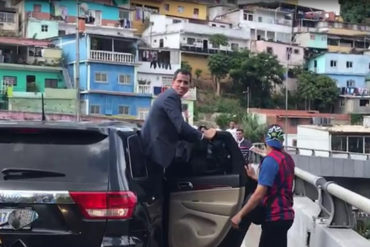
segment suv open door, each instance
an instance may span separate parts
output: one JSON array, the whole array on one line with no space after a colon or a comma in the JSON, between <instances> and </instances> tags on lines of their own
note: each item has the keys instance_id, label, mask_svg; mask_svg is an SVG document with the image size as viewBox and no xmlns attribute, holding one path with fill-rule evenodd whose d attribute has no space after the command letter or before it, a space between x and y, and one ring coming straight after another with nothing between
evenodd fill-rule
<instances>
[{"instance_id":1,"label":"suv open door","mask_svg":"<svg viewBox=\"0 0 370 247\"><path fill-rule=\"evenodd\" d=\"M170 247L209 247L220 246L220 244L228 235L235 234L235 231L231 230L230 218L240 209L244 201L246 193L250 193L251 188L246 187L247 179L244 169L244 160L235 141L229 132L218 132L212 143L205 140L195 144L183 143L178 147L176 159L167 172L168 183L168 187L170 191L169 202L169 228L168 239ZM245 232L240 231L241 237L233 238L229 238L227 246L240 246L242 240Z\"/></svg>"}]
</instances>

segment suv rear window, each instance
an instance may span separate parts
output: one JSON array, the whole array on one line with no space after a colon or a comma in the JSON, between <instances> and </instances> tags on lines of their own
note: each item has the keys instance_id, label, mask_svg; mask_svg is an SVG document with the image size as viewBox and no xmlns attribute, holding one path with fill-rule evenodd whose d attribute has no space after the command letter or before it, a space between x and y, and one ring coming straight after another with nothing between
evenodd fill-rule
<instances>
[{"instance_id":1,"label":"suv rear window","mask_svg":"<svg viewBox=\"0 0 370 247\"><path fill-rule=\"evenodd\" d=\"M108 136L96 131L77 130L41 129L23 128L25 129L0 129L0 170L7 169L34 169L59 172L66 175L63 177L50 177L28 178L23 180L28 182L34 181L51 182L92 183L108 184L109 152L109 141ZM4 181L4 177L0 175L0 183L10 183L15 180Z\"/></svg>"}]
</instances>

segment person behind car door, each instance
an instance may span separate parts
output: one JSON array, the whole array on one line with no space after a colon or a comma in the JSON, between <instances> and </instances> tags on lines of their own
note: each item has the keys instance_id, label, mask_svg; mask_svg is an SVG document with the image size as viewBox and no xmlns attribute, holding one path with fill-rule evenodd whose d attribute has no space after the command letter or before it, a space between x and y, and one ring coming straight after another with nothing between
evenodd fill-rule
<instances>
[{"instance_id":1,"label":"person behind car door","mask_svg":"<svg viewBox=\"0 0 370 247\"><path fill-rule=\"evenodd\" d=\"M245 138L244 134L244 130L239 128L236 131L236 141L241 152L245 161L248 162L249 154L249 150L252 146L252 144L249 140Z\"/></svg>"},{"instance_id":2,"label":"person behind car door","mask_svg":"<svg viewBox=\"0 0 370 247\"><path fill-rule=\"evenodd\" d=\"M233 228L237 228L243 217L247 216L261 201L265 210L265 220L262 224L262 233L260 239L259 247L287 247L287 232L291 226L294 218L293 201L293 194L292 190L293 184L295 164L291 156L283 150L284 134L282 128L278 125L273 125L269 127L265 140L267 155L261 163L259 172L257 188L248 201L243 207L231 220Z\"/></svg>"},{"instance_id":3,"label":"person behind car door","mask_svg":"<svg viewBox=\"0 0 370 247\"><path fill-rule=\"evenodd\" d=\"M185 121L182 115L182 111L181 98L188 92L191 81L191 73L185 70L180 69L175 72L171 88L160 94L153 104L147 118L141 131L144 153L150 162L148 169L150 175L153 181L151 192L154 198L158 199L162 208L159 213L152 218L162 218L162 229L159 230L161 236L157 237L158 246L163 247L167 246L167 220L166 197L168 193L164 192L163 180L164 176L164 168L169 167L175 157L177 146L180 140L185 140L191 142L197 142L203 139L212 139L216 133L216 129L209 129L202 132L192 127Z\"/></svg>"},{"instance_id":4,"label":"person behind car door","mask_svg":"<svg viewBox=\"0 0 370 247\"><path fill-rule=\"evenodd\" d=\"M174 158L176 150L176 146L179 140L185 140L191 142L196 142L204 138L207 139L211 139L216 135L216 130L211 128L202 132L197 130L184 121L182 114L181 103L181 98L188 92L191 81L191 74L187 70L180 69L175 72L171 88L160 94L153 104L142 129L142 136L145 153L150 160L159 165L165 168L170 165Z\"/></svg>"}]
</instances>

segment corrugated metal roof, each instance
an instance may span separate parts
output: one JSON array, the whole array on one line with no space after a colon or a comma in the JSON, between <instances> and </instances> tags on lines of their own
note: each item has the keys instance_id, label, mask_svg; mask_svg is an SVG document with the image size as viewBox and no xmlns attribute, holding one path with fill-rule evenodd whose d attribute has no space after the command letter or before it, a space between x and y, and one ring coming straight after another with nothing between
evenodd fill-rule
<instances>
[{"instance_id":1,"label":"corrugated metal roof","mask_svg":"<svg viewBox=\"0 0 370 247\"><path fill-rule=\"evenodd\" d=\"M299 127L302 127L320 130L327 131L331 133L344 133L342 134L349 133L355 133L359 134L364 133L370 133L370 129L369 127L365 127L361 125L341 125L327 126L307 125L302 125Z\"/></svg>"},{"instance_id":2,"label":"corrugated metal roof","mask_svg":"<svg viewBox=\"0 0 370 247\"><path fill-rule=\"evenodd\" d=\"M0 42L1 44L5 44L19 46L35 46L46 47L52 42L43 40L28 39L9 37L0 37Z\"/></svg>"},{"instance_id":3,"label":"corrugated metal roof","mask_svg":"<svg viewBox=\"0 0 370 247\"><path fill-rule=\"evenodd\" d=\"M289 111L278 109L266 109L250 108L250 112L252 113L256 113L265 114L269 116L274 116L282 118L288 117L286 118L311 118L316 117L329 118L339 120L349 120L350 116L347 114L339 114L321 113L318 111L313 111L293 110L287 110Z\"/></svg>"}]
</instances>

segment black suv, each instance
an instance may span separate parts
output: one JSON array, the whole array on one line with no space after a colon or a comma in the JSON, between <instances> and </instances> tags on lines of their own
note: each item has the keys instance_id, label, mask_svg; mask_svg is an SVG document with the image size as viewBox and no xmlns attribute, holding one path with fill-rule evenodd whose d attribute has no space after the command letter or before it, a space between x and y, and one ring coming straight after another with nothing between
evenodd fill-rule
<instances>
[{"instance_id":1,"label":"black suv","mask_svg":"<svg viewBox=\"0 0 370 247\"><path fill-rule=\"evenodd\" d=\"M142 154L139 132L129 125L108 123L94 124L88 123L24 122L2 122L0 126L0 151L1 157L0 168L1 172L0 185L0 247L21 247L52 246L75 247L90 246L102 247L115 246L158 246L154 239L161 221L156 217L160 209L152 189L157 185L151 174L150 165ZM231 230L230 219L240 208L246 195L253 188L246 186L247 180L243 168L243 158L232 136L226 132L219 132L214 141L193 144L183 143L173 163L166 172L168 197L168 240L171 247L189 247L240 246L246 230Z\"/></svg>"}]
</instances>

